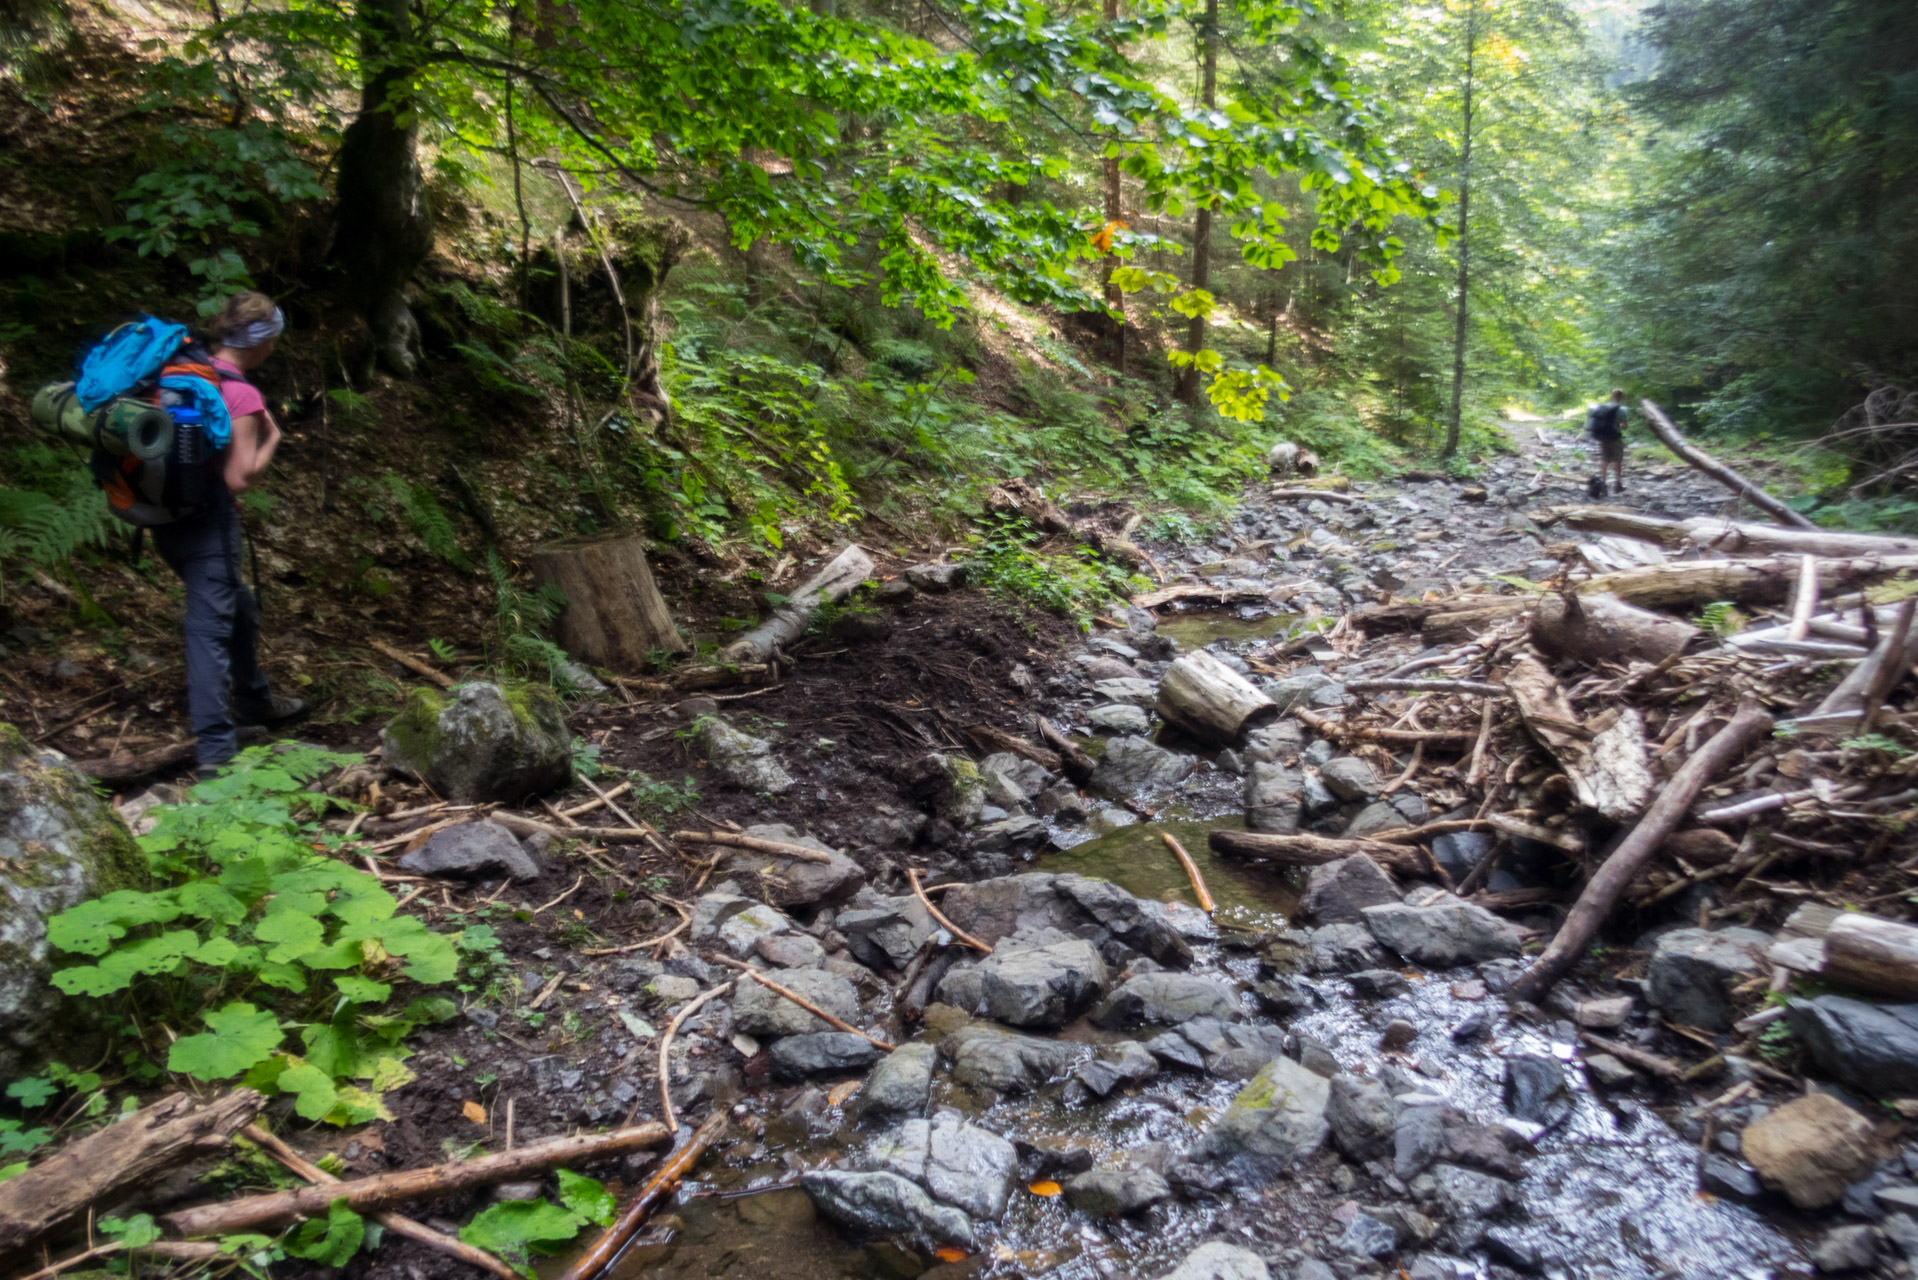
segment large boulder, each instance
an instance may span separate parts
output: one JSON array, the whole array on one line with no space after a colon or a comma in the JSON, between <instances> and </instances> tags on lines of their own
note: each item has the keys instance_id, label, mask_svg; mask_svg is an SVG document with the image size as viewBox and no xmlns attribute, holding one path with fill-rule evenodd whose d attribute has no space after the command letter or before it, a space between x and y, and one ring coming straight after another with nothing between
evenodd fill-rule
<instances>
[{"instance_id":1,"label":"large boulder","mask_svg":"<svg viewBox=\"0 0 1918 1280\"><path fill-rule=\"evenodd\" d=\"M1125 736L1112 739L1094 771L1093 783L1108 794L1127 797L1170 790L1192 773L1197 762L1194 756L1173 753L1141 737Z\"/></svg>"},{"instance_id":2,"label":"large boulder","mask_svg":"<svg viewBox=\"0 0 1918 1280\"><path fill-rule=\"evenodd\" d=\"M1363 853L1349 857L1314 867L1309 874L1306 891L1300 902L1300 912L1321 924L1364 922L1363 909L1372 906L1398 904L1402 895L1388 874Z\"/></svg>"},{"instance_id":3,"label":"large boulder","mask_svg":"<svg viewBox=\"0 0 1918 1280\"><path fill-rule=\"evenodd\" d=\"M1792 999L1787 1006L1787 1021L1819 1066L1836 1080L1877 1098L1918 1095L1918 1004L1877 1005L1843 996L1826 995L1811 999Z\"/></svg>"},{"instance_id":4,"label":"large boulder","mask_svg":"<svg viewBox=\"0 0 1918 1280\"><path fill-rule=\"evenodd\" d=\"M1421 906L1404 903L1365 907L1362 912L1366 926L1379 941L1410 962L1432 968L1442 968L1519 955L1524 932L1484 908L1447 893L1420 897Z\"/></svg>"},{"instance_id":5,"label":"large boulder","mask_svg":"<svg viewBox=\"0 0 1918 1280\"><path fill-rule=\"evenodd\" d=\"M472 681L447 693L424 687L412 689L401 711L382 730L382 752L387 765L416 773L440 798L457 803L497 801L515 802L533 794L562 787L571 780L571 735L559 701L546 686Z\"/></svg>"},{"instance_id":6,"label":"large boulder","mask_svg":"<svg viewBox=\"0 0 1918 1280\"><path fill-rule=\"evenodd\" d=\"M1120 1085L1149 1082L1157 1076L1159 1068L1158 1059L1143 1045L1131 1039L1100 1046L1093 1059L1079 1066L1074 1073L1074 1079L1092 1094L1104 1098Z\"/></svg>"},{"instance_id":7,"label":"large boulder","mask_svg":"<svg viewBox=\"0 0 1918 1280\"><path fill-rule=\"evenodd\" d=\"M790 907L837 902L855 893L864 882L864 871L857 862L813 837L803 835L787 824L757 824L744 830L749 837L813 849L828 856L829 862L821 863L748 850L727 851L719 869L723 873L752 877L756 888L773 906Z\"/></svg>"},{"instance_id":8,"label":"large boulder","mask_svg":"<svg viewBox=\"0 0 1918 1280\"><path fill-rule=\"evenodd\" d=\"M1196 1018L1234 1019L1240 1015L1238 995L1228 982L1190 974L1163 972L1138 975L1121 984L1093 1015L1093 1023L1105 1029L1125 1029L1147 1024L1175 1026Z\"/></svg>"},{"instance_id":9,"label":"large boulder","mask_svg":"<svg viewBox=\"0 0 1918 1280\"><path fill-rule=\"evenodd\" d=\"M1786 1195L1800 1209L1821 1209L1843 1200L1847 1186L1869 1172L1875 1163L1871 1122L1828 1094L1816 1093L1787 1102L1745 1127L1740 1136L1742 1152L1768 1186Z\"/></svg>"},{"instance_id":10,"label":"large boulder","mask_svg":"<svg viewBox=\"0 0 1918 1280\"><path fill-rule=\"evenodd\" d=\"M936 1201L961 1209L975 1219L996 1220L1003 1213L1011 1193L1019 1159L1010 1141L965 1121L957 1112L946 1110L930 1119L908 1119L894 1132L875 1140L868 1157L873 1169L900 1175L925 1188Z\"/></svg>"},{"instance_id":11,"label":"large boulder","mask_svg":"<svg viewBox=\"0 0 1918 1280\"><path fill-rule=\"evenodd\" d=\"M1361 924L1326 924L1309 931L1305 968L1313 974L1341 974L1380 969L1389 957L1368 928Z\"/></svg>"},{"instance_id":12,"label":"large boulder","mask_svg":"<svg viewBox=\"0 0 1918 1280\"><path fill-rule=\"evenodd\" d=\"M1673 1021L1711 1031L1728 1031L1737 1014L1730 995L1732 988L1770 970L1765 956L1772 939L1760 931L1736 927L1715 931L1696 928L1677 929L1660 937L1648 970L1647 999Z\"/></svg>"},{"instance_id":13,"label":"large boulder","mask_svg":"<svg viewBox=\"0 0 1918 1280\"><path fill-rule=\"evenodd\" d=\"M796 1081L822 1075L846 1074L865 1070L881 1058L884 1053L864 1037L856 1034L834 1030L789 1036L778 1039L770 1049L770 1062L774 1075L783 1080Z\"/></svg>"},{"instance_id":14,"label":"large boulder","mask_svg":"<svg viewBox=\"0 0 1918 1280\"><path fill-rule=\"evenodd\" d=\"M984 1025L962 1027L948 1035L939 1047L952 1064L952 1079L960 1084L1009 1094L1035 1090L1063 1075L1089 1053L1086 1046L1011 1033Z\"/></svg>"},{"instance_id":15,"label":"large boulder","mask_svg":"<svg viewBox=\"0 0 1918 1280\"><path fill-rule=\"evenodd\" d=\"M781 795L791 790L796 782L775 757L770 741L745 733L714 713L696 718L693 731L695 744L716 773L725 781L742 790L769 795Z\"/></svg>"},{"instance_id":16,"label":"large boulder","mask_svg":"<svg viewBox=\"0 0 1918 1280\"><path fill-rule=\"evenodd\" d=\"M858 1097L858 1108L862 1116L879 1117L896 1115L915 1116L924 1111L928 1102L937 1052L933 1045L917 1042L901 1045L874 1067Z\"/></svg>"},{"instance_id":17,"label":"large boulder","mask_svg":"<svg viewBox=\"0 0 1918 1280\"><path fill-rule=\"evenodd\" d=\"M1398 1103L1382 1083L1342 1072L1330 1080L1326 1117L1334 1142L1345 1155L1358 1163L1379 1159L1393 1152L1399 1109Z\"/></svg>"},{"instance_id":18,"label":"large boulder","mask_svg":"<svg viewBox=\"0 0 1918 1280\"><path fill-rule=\"evenodd\" d=\"M822 1019L756 981L745 978L738 983L732 1001L734 1029L755 1036L791 1036L837 1030ZM850 1025L861 1015L857 989L848 978L820 969L783 971L778 980L779 984Z\"/></svg>"},{"instance_id":19,"label":"large boulder","mask_svg":"<svg viewBox=\"0 0 1918 1280\"><path fill-rule=\"evenodd\" d=\"M944 1245L955 1245L970 1250L977 1246L971 1220L964 1211L937 1203L919 1185L895 1173L818 1170L802 1173L801 1184L821 1212L840 1222L879 1236L900 1236L929 1253Z\"/></svg>"},{"instance_id":20,"label":"large boulder","mask_svg":"<svg viewBox=\"0 0 1918 1280\"><path fill-rule=\"evenodd\" d=\"M510 831L490 821L479 820L446 827L432 834L424 844L400 857L399 870L416 875L466 879L503 876L517 882L537 879L542 873L541 864Z\"/></svg>"},{"instance_id":21,"label":"large boulder","mask_svg":"<svg viewBox=\"0 0 1918 1280\"><path fill-rule=\"evenodd\" d=\"M1329 1080L1283 1056L1273 1059L1241 1089L1220 1119L1202 1136L1179 1167L1180 1179L1210 1189L1230 1184L1250 1185L1264 1182L1284 1168L1318 1150L1329 1131L1325 1116L1329 1100Z\"/></svg>"},{"instance_id":22,"label":"large boulder","mask_svg":"<svg viewBox=\"0 0 1918 1280\"><path fill-rule=\"evenodd\" d=\"M1069 1180L1063 1188L1066 1200L1077 1210L1096 1216L1121 1216L1137 1213L1171 1197L1171 1188L1162 1175L1148 1168L1104 1168L1086 1171Z\"/></svg>"},{"instance_id":23,"label":"large boulder","mask_svg":"<svg viewBox=\"0 0 1918 1280\"><path fill-rule=\"evenodd\" d=\"M961 929L991 946L1022 930L1053 929L1101 943L1107 938L1115 939L1163 964L1182 968L1192 962L1191 948L1168 922L1158 904L1143 902L1110 881L1071 874L1025 873L955 886L942 897L941 912Z\"/></svg>"},{"instance_id":24,"label":"large boulder","mask_svg":"<svg viewBox=\"0 0 1918 1280\"><path fill-rule=\"evenodd\" d=\"M874 970L905 969L923 944L934 933L935 925L925 907L914 895L877 898L874 906L839 911L834 920L834 928L845 937L855 959Z\"/></svg>"},{"instance_id":25,"label":"large boulder","mask_svg":"<svg viewBox=\"0 0 1918 1280\"><path fill-rule=\"evenodd\" d=\"M1296 833L1301 827L1304 780L1299 772L1275 760L1251 762L1246 772L1243 797L1247 828L1253 831L1280 834Z\"/></svg>"},{"instance_id":26,"label":"large boulder","mask_svg":"<svg viewBox=\"0 0 1918 1280\"><path fill-rule=\"evenodd\" d=\"M1009 939L979 966L982 1002L986 1015L1000 1022L1019 1027L1057 1028L1063 1026L1099 997L1106 984L1108 972L1098 952L1090 942L1079 938L1069 938L1024 948Z\"/></svg>"},{"instance_id":27,"label":"large boulder","mask_svg":"<svg viewBox=\"0 0 1918 1280\"><path fill-rule=\"evenodd\" d=\"M124 825L58 751L33 749L13 726L0 723L0 1078L24 1074L86 1023L52 985L47 925L50 916L112 891L146 887L148 865Z\"/></svg>"}]
</instances>

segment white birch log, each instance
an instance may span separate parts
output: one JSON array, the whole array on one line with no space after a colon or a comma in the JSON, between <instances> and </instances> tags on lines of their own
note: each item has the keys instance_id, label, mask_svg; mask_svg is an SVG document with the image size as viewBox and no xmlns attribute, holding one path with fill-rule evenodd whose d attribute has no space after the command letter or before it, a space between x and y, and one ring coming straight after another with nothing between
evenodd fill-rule
<instances>
[{"instance_id":1,"label":"white birch log","mask_svg":"<svg viewBox=\"0 0 1918 1280\"><path fill-rule=\"evenodd\" d=\"M759 625L719 651L717 658L721 664L763 663L779 648L804 634L821 605L842 600L871 575L875 566L869 554L853 543L831 560Z\"/></svg>"},{"instance_id":2,"label":"white birch log","mask_svg":"<svg viewBox=\"0 0 1918 1280\"><path fill-rule=\"evenodd\" d=\"M1272 700L1207 650L1198 650L1176 660L1167 671L1160 686L1156 710L1167 722L1204 741L1229 745L1237 741L1244 730L1275 721L1280 712Z\"/></svg>"}]
</instances>

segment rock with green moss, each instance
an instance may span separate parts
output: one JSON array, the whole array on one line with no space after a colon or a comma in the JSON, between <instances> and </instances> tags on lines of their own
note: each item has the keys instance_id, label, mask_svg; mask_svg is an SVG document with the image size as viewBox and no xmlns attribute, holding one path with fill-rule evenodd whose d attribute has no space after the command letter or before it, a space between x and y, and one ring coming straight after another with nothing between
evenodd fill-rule
<instances>
[{"instance_id":1,"label":"rock with green moss","mask_svg":"<svg viewBox=\"0 0 1918 1280\"><path fill-rule=\"evenodd\" d=\"M11 1076L48 1058L79 1057L63 1047L91 1024L48 983L53 964L47 940L47 919L62 911L116 889L145 888L148 882L147 862L120 819L58 752L33 749L12 725L0 724L0 1078Z\"/></svg>"},{"instance_id":2,"label":"rock with green moss","mask_svg":"<svg viewBox=\"0 0 1918 1280\"><path fill-rule=\"evenodd\" d=\"M571 735L558 699L546 688L538 685L473 682L446 693L427 688L413 688L401 712L383 729L382 748L388 765L418 774L441 798L460 803L521 800L526 796L564 786L571 780Z\"/></svg>"},{"instance_id":3,"label":"rock with green moss","mask_svg":"<svg viewBox=\"0 0 1918 1280\"><path fill-rule=\"evenodd\" d=\"M1177 1180L1202 1189L1217 1190L1229 1185L1259 1186L1293 1163L1316 1152L1328 1134L1326 1115L1330 1093L1330 1081L1288 1057L1274 1058L1241 1089L1223 1115L1194 1146L1174 1173Z\"/></svg>"},{"instance_id":4,"label":"rock with green moss","mask_svg":"<svg viewBox=\"0 0 1918 1280\"><path fill-rule=\"evenodd\" d=\"M771 742L740 731L719 715L701 715L695 723L694 736L700 750L712 767L722 778L740 789L764 794L779 795L791 790L796 782L773 754Z\"/></svg>"},{"instance_id":5,"label":"rock with green moss","mask_svg":"<svg viewBox=\"0 0 1918 1280\"><path fill-rule=\"evenodd\" d=\"M976 764L962 756L931 753L915 761L907 767L906 784L913 794L929 806L934 816L963 829L978 821L986 801L985 783Z\"/></svg>"}]
</instances>

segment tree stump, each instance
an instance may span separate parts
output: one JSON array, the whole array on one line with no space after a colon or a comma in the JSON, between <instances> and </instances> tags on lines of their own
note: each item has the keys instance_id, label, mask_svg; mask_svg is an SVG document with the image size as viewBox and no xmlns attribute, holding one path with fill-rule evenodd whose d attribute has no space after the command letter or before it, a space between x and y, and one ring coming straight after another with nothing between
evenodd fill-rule
<instances>
[{"instance_id":1,"label":"tree stump","mask_svg":"<svg viewBox=\"0 0 1918 1280\"><path fill-rule=\"evenodd\" d=\"M556 638L560 646L579 661L633 674L644 670L657 649L679 654L689 651L655 585L640 540L630 534L566 539L536 547L528 558L531 569L540 582L556 584L565 594L566 604L556 623Z\"/></svg>"}]
</instances>

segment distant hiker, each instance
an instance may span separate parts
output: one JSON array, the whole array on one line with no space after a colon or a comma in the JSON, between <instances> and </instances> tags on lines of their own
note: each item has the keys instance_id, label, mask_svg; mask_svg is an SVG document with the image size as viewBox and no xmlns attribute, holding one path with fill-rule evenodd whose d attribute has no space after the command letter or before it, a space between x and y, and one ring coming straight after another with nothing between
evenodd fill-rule
<instances>
[{"instance_id":1,"label":"distant hiker","mask_svg":"<svg viewBox=\"0 0 1918 1280\"><path fill-rule=\"evenodd\" d=\"M190 715L197 738L198 764L204 776L238 751L236 725L278 725L306 714L306 701L273 695L258 660L259 606L242 577L242 531L236 497L267 469L282 436L259 391L246 378L272 354L285 323L281 311L266 295L248 290L232 296L211 323L210 362L232 426L225 447L208 453L207 466L210 499L195 512L151 529L157 551L185 585L185 651Z\"/></svg>"},{"instance_id":2,"label":"distant hiker","mask_svg":"<svg viewBox=\"0 0 1918 1280\"><path fill-rule=\"evenodd\" d=\"M1627 416L1623 389L1614 388L1609 401L1599 403L1589 410L1586 425L1586 435L1598 444L1599 469L1588 488L1591 497L1597 498L1605 495L1605 476L1608 468L1615 470L1616 480L1611 492L1618 495L1623 492L1623 463L1625 454L1623 432Z\"/></svg>"}]
</instances>

